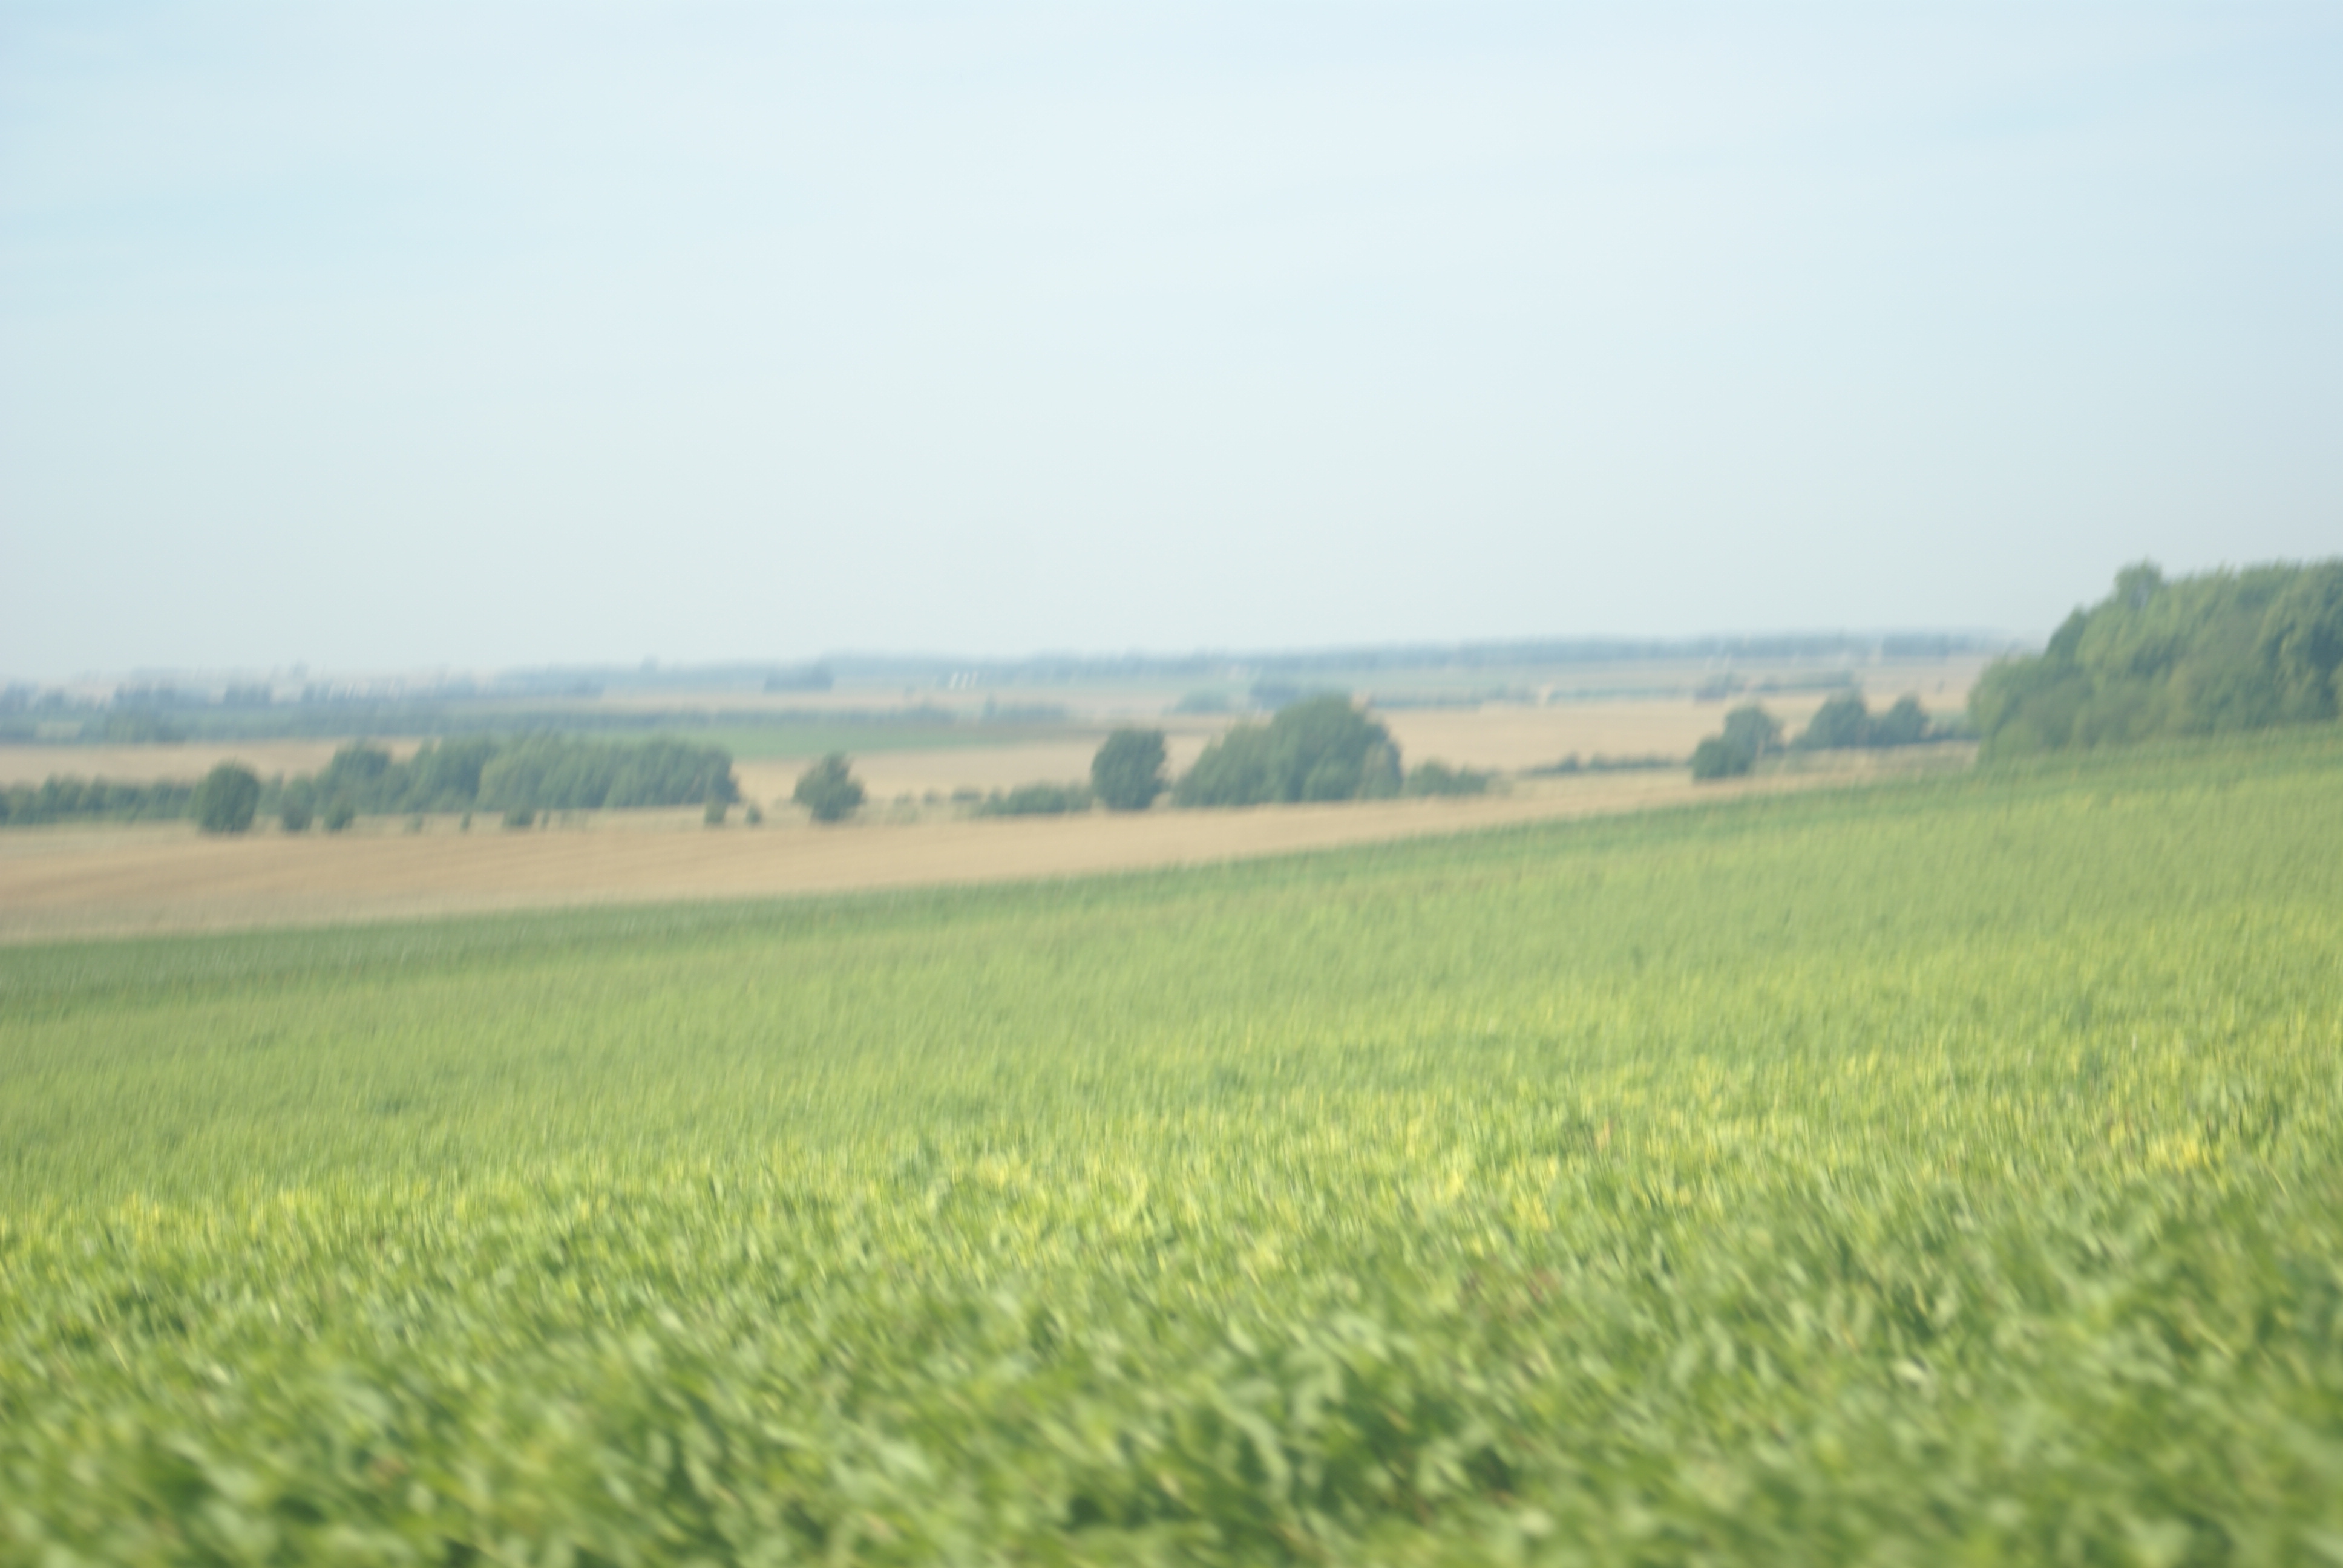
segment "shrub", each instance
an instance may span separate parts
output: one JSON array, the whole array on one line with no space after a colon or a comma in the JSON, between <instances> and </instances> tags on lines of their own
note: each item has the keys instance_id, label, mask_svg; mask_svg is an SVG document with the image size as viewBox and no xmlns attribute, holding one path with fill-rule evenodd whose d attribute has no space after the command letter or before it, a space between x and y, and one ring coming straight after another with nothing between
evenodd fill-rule
<instances>
[{"instance_id":1,"label":"shrub","mask_svg":"<svg viewBox=\"0 0 2343 1568\"><path fill-rule=\"evenodd\" d=\"M1432 760L1407 770L1402 793L1413 797L1444 796L1449 797L1482 795L1488 791L1493 780L1493 773L1469 769L1453 769L1441 761Z\"/></svg>"},{"instance_id":2,"label":"shrub","mask_svg":"<svg viewBox=\"0 0 2343 1568\"><path fill-rule=\"evenodd\" d=\"M865 800L864 786L851 775L849 758L843 753L833 751L808 769L799 779L791 795L794 801L807 809L816 822L838 822L853 814Z\"/></svg>"},{"instance_id":3,"label":"shrub","mask_svg":"<svg viewBox=\"0 0 2343 1568\"><path fill-rule=\"evenodd\" d=\"M355 820L357 810L355 804L347 795L335 797L325 814L324 826L328 832L338 833L349 828Z\"/></svg>"},{"instance_id":4,"label":"shrub","mask_svg":"<svg viewBox=\"0 0 2343 1568\"><path fill-rule=\"evenodd\" d=\"M507 809L502 814L502 826L508 829L525 829L535 826L537 813L528 807L516 806Z\"/></svg>"},{"instance_id":5,"label":"shrub","mask_svg":"<svg viewBox=\"0 0 2343 1568\"><path fill-rule=\"evenodd\" d=\"M976 816L1060 815L1089 810L1092 802L1092 789L1079 784L1031 783L1004 793L998 791L977 805Z\"/></svg>"},{"instance_id":6,"label":"shrub","mask_svg":"<svg viewBox=\"0 0 2343 1568\"><path fill-rule=\"evenodd\" d=\"M233 834L246 831L253 822L260 799L261 786L257 776L249 769L233 762L224 762L214 768L197 785L191 801L191 811L201 831L210 834Z\"/></svg>"},{"instance_id":7,"label":"shrub","mask_svg":"<svg viewBox=\"0 0 2343 1568\"><path fill-rule=\"evenodd\" d=\"M729 803L719 799L710 798L706 803L703 814L704 824L710 827L720 827L724 825L729 812Z\"/></svg>"},{"instance_id":8,"label":"shrub","mask_svg":"<svg viewBox=\"0 0 2343 1568\"><path fill-rule=\"evenodd\" d=\"M1147 809L1167 787L1164 773L1166 759L1165 735L1161 730L1125 727L1113 731L1097 751L1091 766L1091 790L1109 810L1132 811Z\"/></svg>"},{"instance_id":9,"label":"shrub","mask_svg":"<svg viewBox=\"0 0 2343 1568\"><path fill-rule=\"evenodd\" d=\"M296 795L288 792L282 801L280 808L280 821L285 831L295 833L304 832L311 826L314 811L313 804L305 795Z\"/></svg>"},{"instance_id":10,"label":"shrub","mask_svg":"<svg viewBox=\"0 0 2343 1568\"><path fill-rule=\"evenodd\" d=\"M1703 739L1694 749L1691 761L1692 776L1695 781L1705 781L1748 774L1754 768L1755 755L1727 742L1721 735Z\"/></svg>"}]
</instances>

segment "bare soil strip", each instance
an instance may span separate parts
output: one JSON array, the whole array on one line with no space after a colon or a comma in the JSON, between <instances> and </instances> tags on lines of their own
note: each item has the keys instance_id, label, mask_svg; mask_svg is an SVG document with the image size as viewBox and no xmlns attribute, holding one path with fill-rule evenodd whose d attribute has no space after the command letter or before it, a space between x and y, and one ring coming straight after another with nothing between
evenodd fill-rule
<instances>
[{"instance_id":1,"label":"bare soil strip","mask_svg":"<svg viewBox=\"0 0 2343 1568\"><path fill-rule=\"evenodd\" d=\"M1694 788L1682 771L1544 779L1501 797L1202 811L814 827L799 821L712 829L669 817L662 827L628 831L571 829L287 836L272 832L232 839L204 839L183 823L20 831L0 835L0 942L315 924L597 904L738 899L1071 876L1228 860L1541 820L1636 810L1694 799ZM1698 789L1703 800L1851 780L1846 771L1784 774Z\"/></svg>"}]
</instances>

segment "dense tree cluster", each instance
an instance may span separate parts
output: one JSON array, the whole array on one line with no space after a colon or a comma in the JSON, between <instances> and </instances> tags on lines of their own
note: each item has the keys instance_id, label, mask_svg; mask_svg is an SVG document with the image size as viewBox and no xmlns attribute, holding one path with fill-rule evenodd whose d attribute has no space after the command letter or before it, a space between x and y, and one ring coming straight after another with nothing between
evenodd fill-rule
<instances>
[{"instance_id":1,"label":"dense tree cluster","mask_svg":"<svg viewBox=\"0 0 2343 1568\"><path fill-rule=\"evenodd\" d=\"M729 754L722 749L658 739L638 742L612 741L546 734L501 740L482 737L427 743L406 761L394 760L386 749L362 742L342 747L320 773L287 780L277 792L276 805L289 827L320 811L331 826L341 809L374 815L485 810L518 813L679 806L739 799Z\"/></svg>"},{"instance_id":2,"label":"dense tree cluster","mask_svg":"<svg viewBox=\"0 0 2343 1568\"><path fill-rule=\"evenodd\" d=\"M1491 772L1466 768L1453 768L1436 760L1429 760L1405 771L1402 793L1411 797L1454 797L1486 794L1495 779Z\"/></svg>"},{"instance_id":3,"label":"dense tree cluster","mask_svg":"<svg viewBox=\"0 0 2343 1568\"><path fill-rule=\"evenodd\" d=\"M2166 580L2149 562L2123 570L2107 599L2068 617L2041 656L2004 660L1987 669L1971 696L1970 709L1987 758L2334 719L2338 710L2338 667L2343 667L2343 558L2304 565L2270 565Z\"/></svg>"},{"instance_id":4,"label":"dense tree cluster","mask_svg":"<svg viewBox=\"0 0 2343 1568\"><path fill-rule=\"evenodd\" d=\"M1192 807L1240 807L1262 804L1388 798L1401 793L1402 777L1399 752L1383 726L1362 714L1344 696L1329 695L1307 699L1281 710L1265 725L1243 724L1233 727L1211 744L1173 789L1177 804Z\"/></svg>"},{"instance_id":5,"label":"dense tree cluster","mask_svg":"<svg viewBox=\"0 0 2343 1568\"><path fill-rule=\"evenodd\" d=\"M977 803L974 814L982 817L1046 815L1061 815L1090 811L1093 799L1093 790L1085 785L1039 782L1024 785L1005 792L996 790Z\"/></svg>"},{"instance_id":6,"label":"dense tree cluster","mask_svg":"<svg viewBox=\"0 0 2343 1568\"><path fill-rule=\"evenodd\" d=\"M53 776L38 787L17 785L0 790L0 825L24 826L74 820L131 820L185 818L195 786L179 780L136 784Z\"/></svg>"},{"instance_id":7,"label":"dense tree cluster","mask_svg":"<svg viewBox=\"0 0 2343 1568\"><path fill-rule=\"evenodd\" d=\"M1849 690L1835 696L1825 702L1795 741L1795 748L1801 750L1890 748L1916 744L1938 737L1938 732L1916 695L1905 695L1884 714L1871 715L1861 692Z\"/></svg>"}]
</instances>

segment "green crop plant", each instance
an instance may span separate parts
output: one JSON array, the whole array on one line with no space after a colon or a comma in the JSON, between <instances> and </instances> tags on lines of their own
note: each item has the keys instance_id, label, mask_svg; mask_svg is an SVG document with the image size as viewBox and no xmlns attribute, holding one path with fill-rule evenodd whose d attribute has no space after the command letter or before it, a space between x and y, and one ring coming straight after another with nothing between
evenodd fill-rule
<instances>
[{"instance_id":1,"label":"green crop plant","mask_svg":"<svg viewBox=\"0 0 2343 1568\"><path fill-rule=\"evenodd\" d=\"M1203 869L987 889L0 950L0 1563L2319 1563L2343 1545L2343 742L2305 732Z\"/></svg>"}]
</instances>

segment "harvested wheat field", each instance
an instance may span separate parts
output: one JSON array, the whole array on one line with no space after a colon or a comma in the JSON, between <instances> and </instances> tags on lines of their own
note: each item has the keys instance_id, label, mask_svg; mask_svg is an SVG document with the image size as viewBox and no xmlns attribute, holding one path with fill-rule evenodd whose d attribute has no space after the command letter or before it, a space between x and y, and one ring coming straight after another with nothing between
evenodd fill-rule
<instances>
[{"instance_id":1,"label":"harvested wheat field","mask_svg":"<svg viewBox=\"0 0 2343 1568\"><path fill-rule=\"evenodd\" d=\"M38 785L51 777L101 778L116 782L145 784L164 780L194 781L222 761L237 761L263 776L312 774L324 769L347 739L202 741L166 744L73 745L0 745L0 785ZM413 739L381 739L371 742L402 759L412 754L420 742Z\"/></svg>"},{"instance_id":2,"label":"harvested wheat field","mask_svg":"<svg viewBox=\"0 0 2343 1568\"><path fill-rule=\"evenodd\" d=\"M609 814L592 827L526 831L400 832L204 839L179 823L29 830L0 837L0 941L322 923L594 904L734 899L1057 877L1210 862L1690 802L1696 792L1685 775L1674 770L1541 780L1503 796L1248 809L814 827L798 820L710 830L679 814ZM1862 771L1783 773L1698 789L1699 799L1854 781Z\"/></svg>"}]
</instances>

